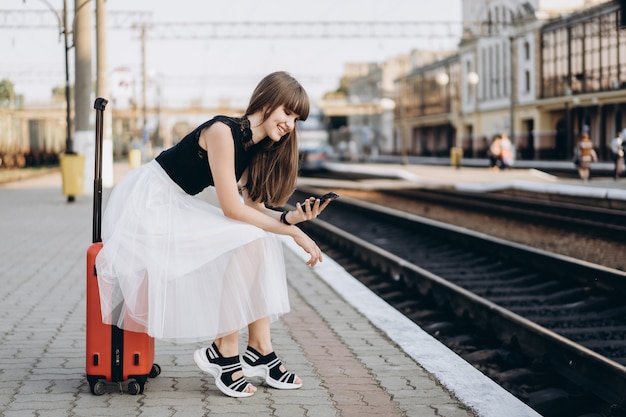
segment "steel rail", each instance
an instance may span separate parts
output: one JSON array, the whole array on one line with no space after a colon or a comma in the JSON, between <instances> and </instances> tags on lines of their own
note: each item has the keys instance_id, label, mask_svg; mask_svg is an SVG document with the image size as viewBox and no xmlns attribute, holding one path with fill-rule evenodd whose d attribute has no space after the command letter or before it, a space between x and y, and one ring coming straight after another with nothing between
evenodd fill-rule
<instances>
[{"instance_id":1,"label":"steel rail","mask_svg":"<svg viewBox=\"0 0 626 417\"><path fill-rule=\"evenodd\" d=\"M609 403L621 404L626 395L626 367L522 316L439 276L373 243L373 239L367 240L346 231L339 220L336 225L317 219L302 226L327 242L349 252L363 263L386 274L393 282L402 282L407 288L416 290L422 295L432 296L449 304L457 316L465 316L481 327L490 329L504 342L510 342L513 338L526 355L545 358L560 374ZM476 248L489 253L505 262L521 263L551 276L563 276L606 291L614 291L624 294L626 278L624 273L562 256L553 254L406 213L360 201L343 198L333 204L336 210L347 210L347 216L354 217L357 212L381 224L394 223L405 229L436 236L463 247Z\"/></svg>"}]
</instances>

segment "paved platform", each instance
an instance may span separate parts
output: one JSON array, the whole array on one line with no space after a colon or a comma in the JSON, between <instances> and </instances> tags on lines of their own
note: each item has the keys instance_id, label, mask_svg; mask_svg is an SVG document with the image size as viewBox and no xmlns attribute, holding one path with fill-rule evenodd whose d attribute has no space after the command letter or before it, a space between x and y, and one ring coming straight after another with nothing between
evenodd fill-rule
<instances>
[{"instance_id":1,"label":"paved platform","mask_svg":"<svg viewBox=\"0 0 626 417\"><path fill-rule=\"evenodd\" d=\"M143 395L122 394L114 383L103 397L91 395L85 375L85 252L91 241L92 200L90 195L79 196L74 203L67 203L61 192L61 179L58 171L45 175L0 186L0 222L3 235L0 245L0 301L0 408L2 416L194 416L217 415L240 416L378 416L455 417L478 416L509 417L538 415L379 299L330 259L312 269L304 265L304 253L289 240L285 239L285 252L292 311L273 325L274 346L286 365L305 381L300 390L279 391L257 383L259 390L253 397L241 399L226 398L216 388L213 379L199 370L191 357L198 344L177 345L156 341L156 362L162 367L162 374L149 382ZM116 180L128 167L116 165Z\"/></svg>"},{"instance_id":2,"label":"paved platform","mask_svg":"<svg viewBox=\"0 0 626 417\"><path fill-rule=\"evenodd\" d=\"M444 165L358 164L327 162L324 166L332 172L343 173L358 173L382 178L371 178L360 181L338 180L323 178L304 177L299 180L301 185L325 187L336 187L350 189L385 189L421 187L430 188L446 187L463 191L484 192L506 189L523 190L532 192L626 201L626 178L614 179L605 177L591 178L588 182L577 178L560 178L535 168L529 168L493 171L483 167L466 167L456 168Z\"/></svg>"}]
</instances>

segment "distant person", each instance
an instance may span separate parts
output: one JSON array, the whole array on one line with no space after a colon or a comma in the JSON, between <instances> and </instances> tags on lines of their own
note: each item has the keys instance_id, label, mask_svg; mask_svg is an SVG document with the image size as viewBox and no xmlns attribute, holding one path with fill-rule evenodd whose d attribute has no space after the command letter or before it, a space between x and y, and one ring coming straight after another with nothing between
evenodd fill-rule
<instances>
[{"instance_id":1,"label":"distant person","mask_svg":"<svg viewBox=\"0 0 626 417\"><path fill-rule=\"evenodd\" d=\"M339 144L338 146L339 160L343 162L344 161L348 160L348 145L346 141L342 140Z\"/></svg>"},{"instance_id":2,"label":"distant person","mask_svg":"<svg viewBox=\"0 0 626 417\"><path fill-rule=\"evenodd\" d=\"M611 143L612 159L614 163L614 179L617 180L621 175L623 169L624 159L624 142L626 139L626 129L622 132L617 132L616 136L612 139Z\"/></svg>"},{"instance_id":3,"label":"distant person","mask_svg":"<svg viewBox=\"0 0 626 417\"><path fill-rule=\"evenodd\" d=\"M352 162L359 162L359 157L357 143L352 139L350 139L348 143L348 149L349 161Z\"/></svg>"},{"instance_id":4,"label":"distant person","mask_svg":"<svg viewBox=\"0 0 626 417\"><path fill-rule=\"evenodd\" d=\"M501 135L497 134L492 137L492 140L488 150L489 165L489 169L495 171L499 170L501 163L501 143L502 139Z\"/></svg>"},{"instance_id":5,"label":"distant person","mask_svg":"<svg viewBox=\"0 0 626 417\"><path fill-rule=\"evenodd\" d=\"M500 164L503 169L512 168L514 161L514 155L513 146L510 140L506 134L502 134L500 142Z\"/></svg>"},{"instance_id":6,"label":"distant person","mask_svg":"<svg viewBox=\"0 0 626 417\"><path fill-rule=\"evenodd\" d=\"M597 161L597 155L593 147L593 145L587 133L582 133L575 149L575 159L574 161L580 177L583 181L588 181L590 176L591 163Z\"/></svg>"},{"instance_id":7,"label":"distant person","mask_svg":"<svg viewBox=\"0 0 626 417\"><path fill-rule=\"evenodd\" d=\"M193 357L200 369L212 375L219 390L230 397L248 397L257 390L245 377L262 377L269 386L280 389L295 389L302 386L301 378L286 369L273 351L269 324L290 310L282 245L278 235L290 236L310 257L305 264L312 266L323 260L321 250L296 224L316 218L329 203L313 197L297 202L294 210L275 211L269 207L282 207L295 190L298 169L297 122L307 118L310 104L307 93L297 81L285 72L274 72L262 79L252 94L247 110L241 117L218 115L198 126L173 147L162 152L156 158L126 175L111 193L103 219L103 247L96 259L104 322L132 331L144 332L156 338L183 343L209 341L213 344L195 351ZM215 191L219 205L214 205L196 196L209 187ZM244 355L239 356L239 332L247 328L247 346Z\"/></svg>"}]
</instances>

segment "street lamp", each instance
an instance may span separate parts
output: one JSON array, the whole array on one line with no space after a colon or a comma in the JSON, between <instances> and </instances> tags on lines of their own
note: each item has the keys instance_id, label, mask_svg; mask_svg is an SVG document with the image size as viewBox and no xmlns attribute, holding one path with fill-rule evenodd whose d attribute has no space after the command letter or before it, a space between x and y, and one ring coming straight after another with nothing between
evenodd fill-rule
<instances>
[{"instance_id":1,"label":"street lamp","mask_svg":"<svg viewBox=\"0 0 626 417\"><path fill-rule=\"evenodd\" d=\"M400 108L400 123L401 157L402 165L408 165L407 144L408 138L405 137L407 136L406 127L407 122L406 119L408 113L407 108L408 104L407 95L407 79L408 75L402 76L398 85L400 90L399 92Z\"/></svg>"},{"instance_id":2,"label":"street lamp","mask_svg":"<svg viewBox=\"0 0 626 417\"><path fill-rule=\"evenodd\" d=\"M467 74L467 82L469 86L468 92L471 94L472 107L474 115L474 127L473 131L474 133L478 124L478 114L479 110L477 106L478 99L477 97L478 95L477 86L480 80L479 76L476 72L472 71ZM474 149L473 144L474 137L471 137L470 140L472 144L471 149Z\"/></svg>"},{"instance_id":3,"label":"street lamp","mask_svg":"<svg viewBox=\"0 0 626 417\"><path fill-rule=\"evenodd\" d=\"M479 75L475 72L469 72L467 76L468 83L473 87L474 87L478 84L479 80Z\"/></svg>"},{"instance_id":4,"label":"street lamp","mask_svg":"<svg viewBox=\"0 0 626 417\"><path fill-rule=\"evenodd\" d=\"M450 76L445 72L440 72L435 77L435 81L441 88L442 97L445 98L445 112L451 114L452 112L451 94L446 94L446 88L450 83ZM463 151L462 147L458 146L460 142L458 138L461 130L461 118L459 114L457 125L457 135L456 146L452 146L450 149L450 161L451 165L457 168L460 168Z\"/></svg>"},{"instance_id":5,"label":"street lamp","mask_svg":"<svg viewBox=\"0 0 626 417\"><path fill-rule=\"evenodd\" d=\"M66 154L73 154L73 143L71 135L71 105L70 92L69 69L69 48L68 35L69 37L67 18L67 0L64 0L63 5L63 22L64 44L65 75L65 88L66 110Z\"/></svg>"},{"instance_id":6,"label":"street lamp","mask_svg":"<svg viewBox=\"0 0 626 417\"><path fill-rule=\"evenodd\" d=\"M438 85L442 86L440 87L444 87L449 84L450 79L447 73L445 72L441 72L436 75L435 79Z\"/></svg>"}]
</instances>

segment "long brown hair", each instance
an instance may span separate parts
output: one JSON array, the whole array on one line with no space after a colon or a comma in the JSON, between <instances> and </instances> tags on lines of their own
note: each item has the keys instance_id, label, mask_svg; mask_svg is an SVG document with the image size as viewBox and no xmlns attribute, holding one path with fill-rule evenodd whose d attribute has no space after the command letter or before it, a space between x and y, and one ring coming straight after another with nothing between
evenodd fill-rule
<instances>
[{"instance_id":1,"label":"long brown hair","mask_svg":"<svg viewBox=\"0 0 626 417\"><path fill-rule=\"evenodd\" d=\"M250 162L248 178L246 186L249 197L254 201L261 201L271 206L278 207L284 205L295 190L298 171L298 151L296 125L293 130L281 138L279 142L265 140L259 144L260 148ZM299 116L299 120L306 120L309 114L309 99L307 93L297 80L287 73L282 71L269 74L259 83L253 93L245 115L249 116L260 110L264 110L263 121L267 119L274 110L282 105Z\"/></svg>"}]
</instances>

